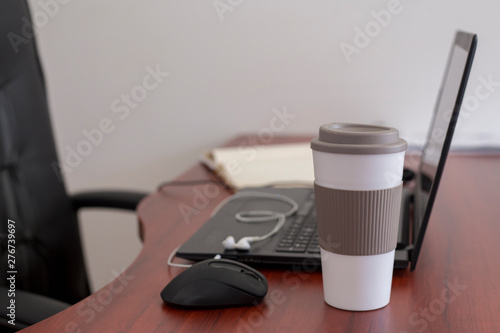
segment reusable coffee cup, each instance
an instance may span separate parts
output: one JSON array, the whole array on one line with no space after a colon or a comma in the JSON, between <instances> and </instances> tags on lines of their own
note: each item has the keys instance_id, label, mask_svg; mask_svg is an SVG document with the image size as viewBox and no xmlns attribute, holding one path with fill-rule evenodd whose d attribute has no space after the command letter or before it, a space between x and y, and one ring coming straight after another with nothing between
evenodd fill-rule
<instances>
[{"instance_id":1,"label":"reusable coffee cup","mask_svg":"<svg viewBox=\"0 0 500 333\"><path fill-rule=\"evenodd\" d=\"M321 255L324 296L325 302L334 307L346 310L359 311L374 310L389 304L402 194L402 177L405 151L407 147L406 141L400 138L397 130L389 127L344 123L330 123L320 127L319 136L311 140L315 180L315 194L318 232Z\"/></svg>"}]
</instances>

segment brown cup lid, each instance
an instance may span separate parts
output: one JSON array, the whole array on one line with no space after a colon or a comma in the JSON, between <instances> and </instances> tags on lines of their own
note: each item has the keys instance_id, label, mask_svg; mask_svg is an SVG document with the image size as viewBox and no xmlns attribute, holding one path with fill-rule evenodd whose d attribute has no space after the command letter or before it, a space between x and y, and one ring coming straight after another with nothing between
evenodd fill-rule
<instances>
[{"instance_id":1,"label":"brown cup lid","mask_svg":"<svg viewBox=\"0 0 500 333\"><path fill-rule=\"evenodd\" d=\"M333 123L320 126L319 136L311 140L311 147L313 150L331 153L354 154L384 154L401 152L407 150L407 142L403 139L399 138L399 133L397 129L389 127L347 123Z\"/></svg>"}]
</instances>

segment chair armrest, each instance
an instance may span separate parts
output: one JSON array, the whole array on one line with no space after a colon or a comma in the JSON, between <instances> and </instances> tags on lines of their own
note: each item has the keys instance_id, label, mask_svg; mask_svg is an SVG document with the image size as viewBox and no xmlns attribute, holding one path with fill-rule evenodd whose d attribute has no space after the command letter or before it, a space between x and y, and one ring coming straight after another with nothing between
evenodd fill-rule
<instances>
[{"instance_id":1,"label":"chair armrest","mask_svg":"<svg viewBox=\"0 0 500 333\"><path fill-rule=\"evenodd\" d=\"M71 196L73 207L75 211L84 207L101 207L131 210L135 211L138 204L147 194L146 193L125 191L94 191L90 192L85 192L77 194Z\"/></svg>"},{"instance_id":2,"label":"chair armrest","mask_svg":"<svg viewBox=\"0 0 500 333\"><path fill-rule=\"evenodd\" d=\"M0 310L0 331L4 331L1 327L5 327L9 328L13 331L28 327L29 326L43 320L64 310L72 305L48 297L17 289L15 291L15 295L11 298L7 297L9 291L8 287L0 286L0 295L2 295L0 302L1 312ZM9 322L12 318L8 316L11 311L7 308L10 306L11 299L15 300L15 311L15 325L10 324Z\"/></svg>"}]
</instances>

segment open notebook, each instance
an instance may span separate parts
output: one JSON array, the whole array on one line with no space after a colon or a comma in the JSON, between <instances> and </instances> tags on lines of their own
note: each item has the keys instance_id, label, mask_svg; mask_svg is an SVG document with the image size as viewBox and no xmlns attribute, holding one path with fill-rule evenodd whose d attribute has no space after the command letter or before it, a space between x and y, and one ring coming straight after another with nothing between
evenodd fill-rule
<instances>
[{"instance_id":1,"label":"open notebook","mask_svg":"<svg viewBox=\"0 0 500 333\"><path fill-rule=\"evenodd\" d=\"M235 189L240 189L246 187L258 187L273 184L308 185L312 186L314 178L312 155L309 142L302 143L267 145L263 145L244 147L239 147L217 148L207 153L201 158L201 162L211 169L226 182L227 185Z\"/></svg>"}]
</instances>

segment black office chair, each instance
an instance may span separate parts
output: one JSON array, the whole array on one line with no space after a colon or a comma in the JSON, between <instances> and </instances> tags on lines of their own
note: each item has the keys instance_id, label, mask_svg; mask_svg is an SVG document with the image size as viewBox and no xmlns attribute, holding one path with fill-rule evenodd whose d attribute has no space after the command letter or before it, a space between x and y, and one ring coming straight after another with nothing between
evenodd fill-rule
<instances>
[{"instance_id":1,"label":"black office chair","mask_svg":"<svg viewBox=\"0 0 500 333\"><path fill-rule=\"evenodd\" d=\"M53 168L58 162L49 116L43 75L36 48L28 6L24 0L0 0L0 224L1 228L0 285L0 330L24 328L62 310L89 295L89 288L75 211L82 207L108 207L134 210L145 194L128 192L97 192L68 196L58 168ZM15 326L8 323L10 310L6 310L15 299Z\"/></svg>"}]
</instances>

